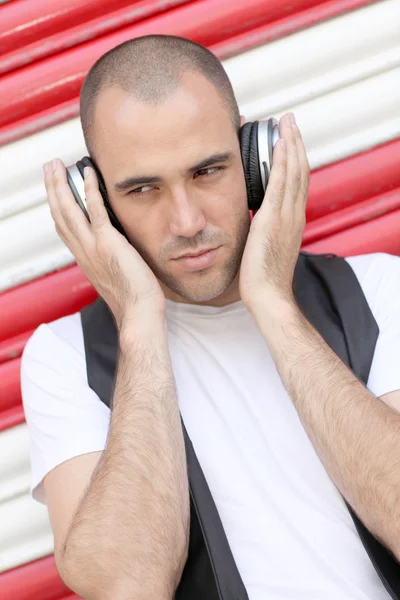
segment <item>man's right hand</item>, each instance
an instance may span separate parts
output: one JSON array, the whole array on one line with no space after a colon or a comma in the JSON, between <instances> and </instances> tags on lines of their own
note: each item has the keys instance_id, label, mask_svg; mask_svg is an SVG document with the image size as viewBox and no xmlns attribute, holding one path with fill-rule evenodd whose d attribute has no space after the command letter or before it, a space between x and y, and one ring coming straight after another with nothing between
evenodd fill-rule
<instances>
[{"instance_id":1,"label":"man's right hand","mask_svg":"<svg viewBox=\"0 0 400 600\"><path fill-rule=\"evenodd\" d=\"M132 245L111 224L100 193L95 172L90 168L85 180L86 203L90 219L90 223L76 202L67 182L65 165L58 158L44 165L45 183L51 214L55 224L56 231L75 257L77 262L89 280L107 304L114 315L119 330L129 319L144 318L148 315L151 320L158 318L165 320L165 296L153 272Z\"/></svg>"}]
</instances>

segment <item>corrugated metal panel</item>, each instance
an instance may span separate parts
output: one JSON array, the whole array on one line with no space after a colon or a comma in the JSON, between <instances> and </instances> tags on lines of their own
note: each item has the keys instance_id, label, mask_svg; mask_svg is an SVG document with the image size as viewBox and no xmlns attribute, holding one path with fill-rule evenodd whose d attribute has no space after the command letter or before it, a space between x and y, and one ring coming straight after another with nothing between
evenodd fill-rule
<instances>
[{"instance_id":1,"label":"corrugated metal panel","mask_svg":"<svg viewBox=\"0 0 400 600\"><path fill-rule=\"evenodd\" d=\"M0 572L25 563L35 558L50 554L53 550L53 537L50 528L46 508L42 505L32 501L29 495L30 473L29 450L29 442L26 424L2 432L0 436L0 521L1 525L0 548Z\"/></svg>"},{"instance_id":2,"label":"corrugated metal panel","mask_svg":"<svg viewBox=\"0 0 400 600\"><path fill-rule=\"evenodd\" d=\"M369 2L361 0L319 1L294 0L288 10L280 0L262 1L202 0L159 2L155 0L106 2L89 0L41 0L33 4L28 0L15 0L0 9L9 15L8 26L0 17L0 84L3 93L0 99L0 144L15 140L0 148L0 291L0 349L0 507L0 522L5 524L0 541L0 574L0 600L38 598L45 600L59 600L69 594L57 575L52 557L53 541L46 509L30 500L28 434L22 411L19 383L19 357L29 334L40 322L49 321L80 309L95 297L95 292L74 263L74 258L56 235L45 198L40 165L57 155L69 165L86 152L77 116L77 94L86 71L100 54L127 38L152 32L184 35L209 46L223 59L243 112L249 121L293 110L304 135L312 169L304 247L312 251L332 251L342 255L383 250L400 255L400 113L400 41L398 25L400 21L400 0ZM43 16L43 23L34 23L34 14Z\"/></svg>"},{"instance_id":3,"label":"corrugated metal panel","mask_svg":"<svg viewBox=\"0 0 400 600\"><path fill-rule=\"evenodd\" d=\"M99 36L123 26L137 22L156 14L189 2L190 0L141 0L132 6L132 0L115 0L111 3L107 0L45 0L17 0L2 11L2 19L0 23L0 74L33 62Z\"/></svg>"},{"instance_id":4,"label":"corrugated metal panel","mask_svg":"<svg viewBox=\"0 0 400 600\"><path fill-rule=\"evenodd\" d=\"M78 96L81 85L88 68L101 54L127 39L155 32L183 35L208 46L234 34L245 30L248 22L250 28L262 21L268 20L268 13L274 18L283 11L279 0L270 0L267 9L264 0L248 0L244 3L227 0L198 0L166 13L144 21L134 26L115 31L108 35L100 37L32 65L27 69L22 69L2 77L1 84L4 96L0 97L0 127L49 108ZM320 0L293 0L291 11L321 3Z\"/></svg>"},{"instance_id":5,"label":"corrugated metal panel","mask_svg":"<svg viewBox=\"0 0 400 600\"><path fill-rule=\"evenodd\" d=\"M267 7L264 0L249 0L245 3L235 2L228 0L197 0L197 2L183 10L169 12L164 16L148 20L141 24L100 40L84 48L84 55L79 47L74 55L61 53L60 63L56 57L52 63L45 62L37 74L38 80L29 70L23 82L24 94L14 100L12 112L8 106L8 116L3 117L8 124L2 126L2 111L0 98L0 145L10 142L56 124L79 114L77 95L82 81L90 64L106 50L129 38L155 32L181 35L207 45L222 59L271 40L278 38L341 13L366 5L371 4L371 0L348 0L324 2L313 0L297 0L286 7L278 0L269 0ZM5 80L9 99L12 92L20 89L18 79L3 79L2 86L5 90ZM252 30L260 16L264 25ZM35 109L31 115L25 103ZM14 123L16 110L19 115L20 120ZM283 12L285 17L273 20ZM235 33L244 32L232 39ZM35 96L34 103L31 96Z\"/></svg>"},{"instance_id":6,"label":"corrugated metal panel","mask_svg":"<svg viewBox=\"0 0 400 600\"><path fill-rule=\"evenodd\" d=\"M400 134L400 66L400 48L396 23L400 21L400 4L398 0L388 0L346 15L227 60L224 64L234 86L242 112L248 120L263 118L272 114L279 116L287 110L294 110L308 150L310 165L314 169L389 141ZM73 263L74 258L56 234L45 198L45 193L40 165L54 156L61 157L68 165L86 152L79 121L75 119L0 149L0 162L4 163L6 175L0 183L5 200L0 203L0 255L8 254L0 276L0 290L5 290ZM355 33L345 35L344 50L336 50L335 41L340 35L341 30ZM372 44L370 34L373 25L379 33ZM298 69L294 67L293 56L300 56ZM326 73L332 74L333 83L328 85L329 78ZM272 88L276 92L267 95Z\"/></svg>"}]
</instances>

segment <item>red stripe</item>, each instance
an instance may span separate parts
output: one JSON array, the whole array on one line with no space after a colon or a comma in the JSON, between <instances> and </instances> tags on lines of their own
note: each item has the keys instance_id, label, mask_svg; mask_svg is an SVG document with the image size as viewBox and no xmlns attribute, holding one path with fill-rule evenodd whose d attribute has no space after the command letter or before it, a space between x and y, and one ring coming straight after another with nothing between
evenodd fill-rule
<instances>
[{"instance_id":1,"label":"red stripe","mask_svg":"<svg viewBox=\"0 0 400 600\"><path fill-rule=\"evenodd\" d=\"M0 574L0 599L3 600L59 600L63 599L68 600L78 599L78 596L73 595L70 589L65 586L60 577L56 568L54 556L52 555Z\"/></svg>"},{"instance_id":2,"label":"red stripe","mask_svg":"<svg viewBox=\"0 0 400 600\"><path fill-rule=\"evenodd\" d=\"M28 332L24 332L16 336L6 340L0 343L0 364L18 357L20 356L25 345L28 339L33 332L33 330L29 330Z\"/></svg>"},{"instance_id":3,"label":"red stripe","mask_svg":"<svg viewBox=\"0 0 400 600\"><path fill-rule=\"evenodd\" d=\"M25 417L22 405L19 405L6 411L0 414L0 432L11 428L21 424L25 422ZM1 600L1 594L0 599Z\"/></svg>"},{"instance_id":4,"label":"red stripe","mask_svg":"<svg viewBox=\"0 0 400 600\"><path fill-rule=\"evenodd\" d=\"M341 231L356 227L359 224L400 209L400 187L380 196L372 198L322 217L307 224L303 238L303 244L309 244L329 237Z\"/></svg>"},{"instance_id":5,"label":"red stripe","mask_svg":"<svg viewBox=\"0 0 400 600\"><path fill-rule=\"evenodd\" d=\"M132 5L132 0L119 0L117 6L106 0L90 0L81 7L81 3L68 7L74 11L70 16L75 18L64 22L64 18L51 20L51 17L63 17L59 11L44 16L45 21L31 20L28 28L23 30L15 28L3 34L8 45L7 53L0 60L0 74L4 73L52 55L115 30L132 24L156 14L194 0L143 0ZM34 25L40 25L47 22L49 29L45 37L37 33L33 35ZM0 33L0 54L3 49ZM12 44L13 38L17 38L16 43ZM84 12L85 6L90 10ZM27 34L31 34L27 42ZM112 8L115 12L109 12ZM82 18L76 18L81 14ZM120 6L119 10L114 10ZM24 38L21 33L25 34Z\"/></svg>"},{"instance_id":6,"label":"red stripe","mask_svg":"<svg viewBox=\"0 0 400 600\"><path fill-rule=\"evenodd\" d=\"M69 119L74 118L79 116L79 98L73 98L54 107L49 108L43 111L20 120L18 122L9 124L0 129L0 147L51 127L64 122Z\"/></svg>"},{"instance_id":7,"label":"red stripe","mask_svg":"<svg viewBox=\"0 0 400 600\"><path fill-rule=\"evenodd\" d=\"M398 210L389 214L366 223L361 224L351 229L341 232L319 241L311 244L306 244L303 249L312 253L331 252L341 256L348 256L367 253L384 252L396 255L400 255L400 211Z\"/></svg>"},{"instance_id":8,"label":"red stripe","mask_svg":"<svg viewBox=\"0 0 400 600\"><path fill-rule=\"evenodd\" d=\"M311 221L367 199L385 193L390 190L400 187L400 170L399 166L400 148L400 138L392 142L342 160L334 164L328 165L318 170L313 171L310 183L307 210L307 222Z\"/></svg>"},{"instance_id":9,"label":"red stripe","mask_svg":"<svg viewBox=\"0 0 400 600\"><path fill-rule=\"evenodd\" d=\"M0 126L4 126L77 97L86 73L93 63L105 52L127 39L155 32L173 34L184 36L208 46L255 27L264 22L270 22L282 16L282 12L287 10L280 0L269 0L267 8L264 0L248 0L244 3L227 0L200 0L174 10L82 45L4 76L0 80L1 93L0 100ZM294 14L313 6L320 4L320 0L292 0L289 13ZM293 20L294 25L299 21Z\"/></svg>"},{"instance_id":10,"label":"red stripe","mask_svg":"<svg viewBox=\"0 0 400 600\"><path fill-rule=\"evenodd\" d=\"M0 33L0 55L26 46L31 43L46 37L58 31L65 30L101 15L105 18L108 13L117 8L132 4L132 0L115 0L111 3L107 0L33 0L16 0L1 8ZM161 4L157 0L153 4Z\"/></svg>"},{"instance_id":11,"label":"red stripe","mask_svg":"<svg viewBox=\"0 0 400 600\"><path fill-rule=\"evenodd\" d=\"M39 323L52 321L62 316L79 311L85 305L93 301L97 294L80 269L76 265L49 275L6 292L0 295L0 315L7 315L7 318L0 319L0 340L6 340L36 327Z\"/></svg>"},{"instance_id":12,"label":"red stripe","mask_svg":"<svg viewBox=\"0 0 400 600\"><path fill-rule=\"evenodd\" d=\"M16 358L18 359L11 360L0 365L0 379L1 383L0 388L0 414L22 403L20 384L20 370L21 358Z\"/></svg>"}]
</instances>

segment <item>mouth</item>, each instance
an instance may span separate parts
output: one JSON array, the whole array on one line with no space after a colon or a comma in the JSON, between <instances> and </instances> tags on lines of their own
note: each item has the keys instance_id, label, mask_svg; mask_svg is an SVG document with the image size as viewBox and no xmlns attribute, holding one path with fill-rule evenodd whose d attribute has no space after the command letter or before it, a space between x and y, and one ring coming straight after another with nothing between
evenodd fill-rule
<instances>
[{"instance_id":1,"label":"mouth","mask_svg":"<svg viewBox=\"0 0 400 600\"><path fill-rule=\"evenodd\" d=\"M209 267L214 261L220 248L220 247L207 250L195 255L187 255L174 259L177 263L190 270L194 270L203 269Z\"/></svg>"},{"instance_id":2,"label":"mouth","mask_svg":"<svg viewBox=\"0 0 400 600\"><path fill-rule=\"evenodd\" d=\"M204 254L215 249L216 248L206 248L197 252L183 254L174 260L188 257L189 258L200 256L203 254Z\"/></svg>"}]
</instances>

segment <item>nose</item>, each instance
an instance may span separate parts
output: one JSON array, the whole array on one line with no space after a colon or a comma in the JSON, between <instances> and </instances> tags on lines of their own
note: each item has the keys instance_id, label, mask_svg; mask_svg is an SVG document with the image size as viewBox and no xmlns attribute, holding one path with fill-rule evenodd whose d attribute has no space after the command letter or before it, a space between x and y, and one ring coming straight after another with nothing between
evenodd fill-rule
<instances>
[{"instance_id":1,"label":"nose","mask_svg":"<svg viewBox=\"0 0 400 600\"><path fill-rule=\"evenodd\" d=\"M195 198L189 196L186 189L184 187L174 191L171 198L171 203L169 223L170 234L176 237L182 236L185 237L193 237L200 231L205 228L206 220L198 203Z\"/></svg>"}]
</instances>

